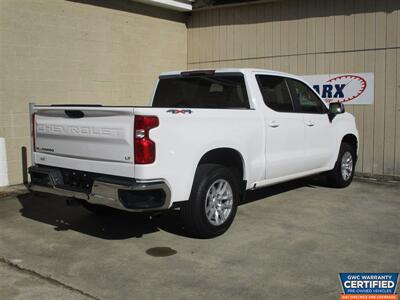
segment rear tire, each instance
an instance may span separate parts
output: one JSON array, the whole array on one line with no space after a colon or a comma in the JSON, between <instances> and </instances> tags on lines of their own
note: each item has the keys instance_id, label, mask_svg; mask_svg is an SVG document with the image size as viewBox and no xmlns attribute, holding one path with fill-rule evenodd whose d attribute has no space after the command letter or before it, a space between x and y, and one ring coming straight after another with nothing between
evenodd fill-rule
<instances>
[{"instance_id":1,"label":"rear tire","mask_svg":"<svg viewBox=\"0 0 400 300\"><path fill-rule=\"evenodd\" d=\"M355 169L356 157L355 150L350 144L346 143L342 143L340 149L339 153L338 158L333 169L327 173L327 180L329 185L333 187L342 188L347 187L352 181L354 175Z\"/></svg>"},{"instance_id":2,"label":"rear tire","mask_svg":"<svg viewBox=\"0 0 400 300\"><path fill-rule=\"evenodd\" d=\"M185 205L181 207L181 213L185 226L185 230L194 237L203 238L211 238L222 234L227 231L234 219L239 201L239 180L232 173L229 169L217 164L203 164L198 167L196 173L189 200Z\"/></svg>"}]
</instances>

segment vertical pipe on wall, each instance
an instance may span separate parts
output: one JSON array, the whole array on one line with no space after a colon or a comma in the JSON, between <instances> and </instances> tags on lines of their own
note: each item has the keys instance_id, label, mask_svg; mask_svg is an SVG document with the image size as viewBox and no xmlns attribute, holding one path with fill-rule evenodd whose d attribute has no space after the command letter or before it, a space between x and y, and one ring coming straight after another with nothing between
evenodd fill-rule
<instances>
[{"instance_id":1,"label":"vertical pipe on wall","mask_svg":"<svg viewBox=\"0 0 400 300\"><path fill-rule=\"evenodd\" d=\"M5 139L2 137L0 137L0 187L5 186L9 185L8 176L7 157L6 152Z\"/></svg>"}]
</instances>

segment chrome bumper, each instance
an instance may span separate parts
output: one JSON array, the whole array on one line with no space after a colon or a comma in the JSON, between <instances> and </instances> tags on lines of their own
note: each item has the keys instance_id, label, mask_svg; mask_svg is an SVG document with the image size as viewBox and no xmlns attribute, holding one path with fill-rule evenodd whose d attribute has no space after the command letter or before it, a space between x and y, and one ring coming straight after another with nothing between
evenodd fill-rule
<instances>
[{"instance_id":1,"label":"chrome bumper","mask_svg":"<svg viewBox=\"0 0 400 300\"><path fill-rule=\"evenodd\" d=\"M128 184L126 183L119 183L118 180L114 180L112 177L95 179L90 192L77 191L63 188L57 185L57 178L53 178L52 172L57 172L57 169L31 167L28 172L32 175L38 168L42 175L44 173L49 176L49 182L45 185L39 184L32 182L28 185L30 191L43 192L68 197L72 197L86 201L92 204L102 205L127 211L138 212L160 210L164 210L171 207L171 193L168 185L164 182L159 180L149 181L134 181ZM161 190L164 194L163 196L164 200L161 205L156 207L136 208L127 207L121 197L120 192L122 191L126 194L132 192L149 192L156 191Z\"/></svg>"}]
</instances>

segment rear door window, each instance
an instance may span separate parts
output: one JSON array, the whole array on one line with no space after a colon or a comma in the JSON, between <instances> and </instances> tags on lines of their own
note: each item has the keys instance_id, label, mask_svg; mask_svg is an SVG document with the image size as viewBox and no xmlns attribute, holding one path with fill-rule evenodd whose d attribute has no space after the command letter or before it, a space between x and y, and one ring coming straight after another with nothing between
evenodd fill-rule
<instances>
[{"instance_id":1,"label":"rear door window","mask_svg":"<svg viewBox=\"0 0 400 300\"><path fill-rule=\"evenodd\" d=\"M165 107L200 108L250 108L245 82L243 74L238 73L232 74L222 74L202 75L178 76L172 76L160 77L153 101L152 107Z\"/></svg>"},{"instance_id":2,"label":"rear door window","mask_svg":"<svg viewBox=\"0 0 400 300\"><path fill-rule=\"evenodd\" d=\"M256 75L257 81L266 106L278 112L294 112L294 109L291 97L284 77L268 75Z\"/></svg>"}]
</instances>

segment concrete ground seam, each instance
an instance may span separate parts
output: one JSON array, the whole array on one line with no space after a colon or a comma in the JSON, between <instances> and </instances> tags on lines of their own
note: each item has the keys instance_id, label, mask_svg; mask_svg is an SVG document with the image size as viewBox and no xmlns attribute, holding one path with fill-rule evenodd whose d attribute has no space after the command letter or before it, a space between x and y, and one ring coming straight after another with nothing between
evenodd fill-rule
<instances>
[{"instance_id":1,"label":"concrete ground seam","mask_svg":"<svg viewBox=\"0 0 400 300\"><path fill-rule=\"evenodd\" d=\"M101 300L101 299L97 297L83 291L77 288L75 288L60 281L49 276L45 275L43 275L34 270L29 269L21 266L3 257L0 257L0 263L4 264L16 270L45 281L56 286L61 287L68 290L86 297L91 298L89 299Z\"/></svg>"}]
</instances>

